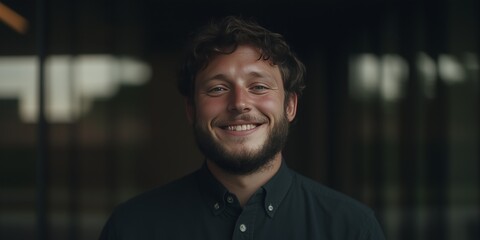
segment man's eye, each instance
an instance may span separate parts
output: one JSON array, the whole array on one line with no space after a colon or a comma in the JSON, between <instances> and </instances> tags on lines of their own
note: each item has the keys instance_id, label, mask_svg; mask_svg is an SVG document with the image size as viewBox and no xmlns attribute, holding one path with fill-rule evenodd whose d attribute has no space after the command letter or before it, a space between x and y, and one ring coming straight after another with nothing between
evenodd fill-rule
<instances>
[{"instance_id":1,"label":"man's eye","mask_svg":"<svg viewBox=\"0 0 480 240\"><path fill-rule=\"evenodd\" d=\"M225 89L221 87L216 87L214 88L213 88L209 91L213 92L217 92L222 91Z\"/></svg>"},{"instance_id":2,"label":"man's eye","mask_svg":"<svg viewBox=\"0 0 480 240\"><path fill-rule=\"evenodd\" d=\"M256 92L261 91L268 90L269 88L265 86L261 85L255 85L257 86L253 86L252 89L254 91L258 91Z\"/></svg>"},{"instance_id":3,"label":"man's eye","mask_svg":"<svg viewBox=\"0 0 480 240\"><path fill-rule=\"evenodd\" d=\"M219 94L225 92L227 89L223 87L214 87L208 90L209 95L210 94Z\"/></svg>"}]
</instances>

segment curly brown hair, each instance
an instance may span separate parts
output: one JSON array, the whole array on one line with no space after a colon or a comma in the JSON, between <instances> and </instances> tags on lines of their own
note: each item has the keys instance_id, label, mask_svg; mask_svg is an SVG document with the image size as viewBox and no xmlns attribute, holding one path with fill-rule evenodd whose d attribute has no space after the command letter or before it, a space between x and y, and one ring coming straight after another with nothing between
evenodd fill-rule
<instances>
[{"instance_id":1,"label":"curly brown hair","mask_svg":"<svg viewBox=\"0 0 480 240\"><path fill-rule=\"evenodd\" d=\"M194 81L197 73L206 67L215 55L220 54L229 54L234 52L239 45L251 45L259 49L261 53L260 59L269 61L273 64L278 66L283 80L284 88L287 98L293 93L300 96L305 86L304 82L305 66L296 56L285 41L282 35L270 31L259 25L253 21L234 16L228 16L217 22L212 22L199 30L194 36L190 44L187 49L185 61L180 73L180 77L178 83L178 88L181 94L191 100L193 100L194 88Z\"/></svg>"}]
</instances>

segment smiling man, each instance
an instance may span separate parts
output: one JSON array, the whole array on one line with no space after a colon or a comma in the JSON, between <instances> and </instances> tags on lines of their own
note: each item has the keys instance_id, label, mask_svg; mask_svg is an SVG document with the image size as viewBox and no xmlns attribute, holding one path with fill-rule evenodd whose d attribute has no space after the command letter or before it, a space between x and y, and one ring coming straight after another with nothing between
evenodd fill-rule
<instances>
[{"instance_id":1,"label":"smiling man","mask_svg":"<svg viewBox=\"0 0 480 240\"><path fill-rule=\"evenodd\" d=\"M203 27L192 40L179 83L180 92L185 96L187 115L192 124L197 145L207 159L201 169L181 179L138 196L119 206L112 215L103 230L100 239L293 239L384 239L383 234L371 210L354 200L307 178L289 169L283 160L282 151L287 139L290 124L295 118L298 98L304 87L304 65L299 61L279 34L273 33L255 23L231 16Z\"/></svg>"}]
</instances>

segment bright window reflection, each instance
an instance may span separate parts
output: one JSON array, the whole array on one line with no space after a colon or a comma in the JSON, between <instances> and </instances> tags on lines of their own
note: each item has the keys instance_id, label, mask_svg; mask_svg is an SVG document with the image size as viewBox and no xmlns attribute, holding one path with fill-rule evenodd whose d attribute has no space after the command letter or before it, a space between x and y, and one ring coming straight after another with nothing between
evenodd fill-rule
<instances>
[{"instance_id":1,"label":"bright window reflection","mask_svg":"<svg viewBox=\"0 0 480 240\"><path fill-rule=\"evenodd\" d=\"M361 99L369 99L378 96L387 101L395 101L404 96L405 92L404 85L410 74L408 65L405 59L398 55L390 54L379 56L369 53L352 56L349 65L350 81L350 93L354 98ZM438 77L447 84L456 84L465 81L470 73L478 71L479 66L476 55L470 53L466 53L462 61L453 55L441 54L436 61L425 53L421 52L417 56L415 64L417 76L423 87L425 97L429 98L433 98L435 93L435 81Z\"/></svg>"},{"instance_id":2,"label":"bright window reflection","mask_svg":"<svg viewBox=\"0 0 480 240\"><path fill-rule=\"evenodd\" d=\"M395 100L401 97L402 89L404 82L408 76L408 66L404 60L400 56L387 54L382 56L380 58L372 54L362 54L352 57L350 60L350 92L355 98L367 99L379 95L386 100Z\"/></svg>"},{"instance_id":3,"label":"bright window reflection","mask_svg":"<svg viewBox=\"0 0 480 240\"><path fill-rule=\"evenodd\" d=\"M151 72L149 65L144 62L128 57L115 57L108 55L81 55L77 57L65 56L52 56L47 59L45 68L46 74L46 117L51 122L69 122L74 120L79 116L89 111L92 101L96 99L108 98L114 95L121 85L142 85L150 78ZM34 55L26 57L0 57L0 99L18 99L20 118L25 122L36 122L38 110L38 93L36 76L38 72L37 59Z\"/></svg>"}]
</instances>

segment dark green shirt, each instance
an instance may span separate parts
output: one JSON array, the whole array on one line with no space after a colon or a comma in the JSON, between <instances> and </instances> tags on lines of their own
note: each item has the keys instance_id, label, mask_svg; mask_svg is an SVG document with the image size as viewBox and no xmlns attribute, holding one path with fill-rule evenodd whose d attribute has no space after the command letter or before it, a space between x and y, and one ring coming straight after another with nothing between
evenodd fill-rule
<instances>
[{"instance_id":1,"label":"dark green shirt","mask_svg":"<svg viewBox=\"0 0 480 240\"><path fill-rule=\"evenodd\" d=\"M199 170L181 179L159 188L152 190L134 198L119 206L114 212L103 229L100 239L120 240L197 239L219 240L234 239L289 239L296 240L319 239L336 239L340 240L355 239L384 239L382 231L372 211L358 202L342 194L328 188L289 169L283 162L280 170L269 182L256 192L243 208L239 204L237 198L218 182L209 171L205 165Z\"/></svg>"}]
</instances>

